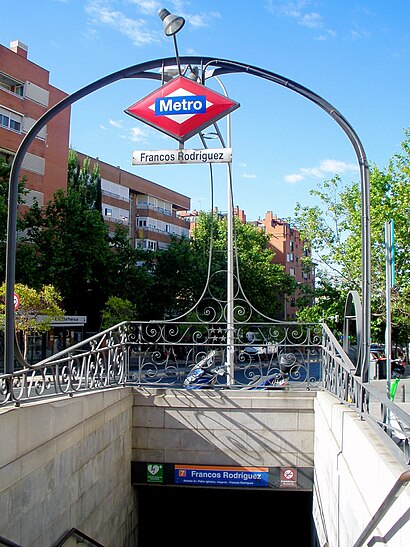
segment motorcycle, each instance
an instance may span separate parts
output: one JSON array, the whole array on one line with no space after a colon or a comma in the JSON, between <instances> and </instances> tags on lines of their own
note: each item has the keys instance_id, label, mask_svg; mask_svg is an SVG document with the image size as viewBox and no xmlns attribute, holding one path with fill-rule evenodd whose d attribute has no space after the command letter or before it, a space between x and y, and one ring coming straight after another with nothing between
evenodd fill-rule
<instances>
[{"instance_id":1,"label":"motorcycle","mask_svg":"<svg viewBox=\"0 0 410 547\"><path fill-rule=\"evenodd\" d=\"M222 364L215 366L215 356L216 352L213 350L206 355L203 359L193 366L183 382L183 386L188 389L204 389L214 387L220 377L227 376L227 366ZM288 384L288 374L284 372L278 372L267 376L260 377L254 382L242 389L284 389Z\"/></svg>"},{"instance_id":2,"label":"motorcycle","mask_svg":"<svg viewBox=\"0 0 410 547\"><path fill-rule=\"evenodd\" d=\"M217 382L218 378L227 374L226 367L223 365L215 365L214 363L216 351L212 349L205 357L195 364L187 375L183 383L183 386L188 389L197 389L212 388Z\"/></svg>"},{"instance_id":3,"label":"motorcycle","mask_svg":"<svg viewBox=\"0 0 410 547\"><path fill-rule=\"evenodd\" d=\"M252 389L283 389L288 385L289 381L289 374L282 372L278 372L280 373L275 373L267 377L262 378L254 385L248 386Z\"/></svg>"}]
</instances>

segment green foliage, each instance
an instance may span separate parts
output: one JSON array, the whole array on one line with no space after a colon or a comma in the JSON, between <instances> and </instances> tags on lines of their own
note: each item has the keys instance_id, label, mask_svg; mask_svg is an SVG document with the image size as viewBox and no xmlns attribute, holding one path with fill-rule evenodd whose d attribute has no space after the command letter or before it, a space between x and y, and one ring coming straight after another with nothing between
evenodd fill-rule
<instances>
[{"instance_id":1,"label":"green foliage","mask_svg":"<svg viewBox=\"0 0 410 547\"><path fill-rule=\"evenodd\" d=\"M151 252L133 248L128 234L128 230L122 225L117 225L115 232L110 241L110 250L106 266L106 294L110 296L116 296L132 302L136 309L135 315L134 319L148 319L152 318L152 309L151 296L153 293L153 285L154 281L152 273L154 256Z\"/></svg>"},{"instance_id":2,"label":"green foliage","mask_svg":"<svg viewBox=\"0 0 410 547\"><path fill-rule=\"evenodd\" d=\"M284 296L294 293L296 286L294 279L286 274L282 266L273 263L274 253L268 246L269 238L261 230L250 224L244 224L235 217L234 221L235 247L239 277L235 282L239 281L245 295L256 309L263 314L272 317L277 317L283 312ZM202 258L202 264L207 263L210 251L210 242L212 237L212 257L211 274L226 269L227 259L227 221L226 217L218 218L210 213L201 213L197 220L192 247L198 264ZM216 278L217 287L211 287L213 293L221 298L226 298L226 279Z\"/></svg>"},{"instance_id":3,"label":"green foliage","mask_svg":"<svg viewBox=\"0 0 410 547\"><path fill-rule=\"evenodd\" d=\"M32 282L36 288L48 282L54 284L63 296L65 309L71 314L87 315L94 327L100 324L99 311L107 297L104 290L107 285L105 275L110 253L108 231L101 214L94 206L99 184L95 168L88 178L85 172L89 167L89 163L85 161L82 168L74 167L73 154L70 155L69 181L67 192L60 190L54 194L54 199L41 208L36 202L24 216L25 236L20 245L29 244L36 272L33 278L33 270L19 270L16 275Z\"/></svg>"},{"instance_id":4,"label":"green foliage","mask_svg":"<svg viewBox=\"0 0 410 547\"><path fill-rule=\"evenodd\" d=\"M24 337L24 357L26 357L27 347L27 337L30 332L37 333L45 333L50 329L51 323L56 317L58 319L64 316L64 311L60 305L62 300L61 296L52 285L44 285L38 290L17 282L15 285L15 293L19 296L20 304L15 313L15 327L17 332L22 332ZM4 282L0 288L0 315L4 329L5 309L5 299L6 287Z\"/></svg>"},{"instance_id":5,"label":"green foliage","mask_svg":"<svg viewBox=\"0 0 410 547\"><path fill-rule=\"evenodd\" d=\"M6 253L7 222L8 208L9 177L10 177L11 164L7 163L4 159L0 157L0 278L5 279ZM20 204L24 201L24 197L28 192L25 187L25 183L26 179L23 177L18 184L18 203ZM22 228L19 217L17 220L17 231Z\"/></svg>"},{"instance_id":6,"label":"green foliage","mask_svg":"<svg viewBox=\"0 0 410 547\"><path fill-rule=\"evenodd\" d=\"M371 237L371 263L372 279L371 283L372 311L372 339L382 341L384 336L386 301L385 274L386 270L385 247L385 223L393 220L395 231L395 252L396 286L392 292L392 309L393 339L404 344L409 341L410 323L410 270L408 264L408 251L410 244L410 131L406 130L401 152L393 156L385 170L375 165L370 166L370 215ZM324 277L336 288L347 294L348 290L361 290L361 250L362 246L361 233L361 194L358 182L344 183L337 177L323 183L310 193L318 198L319 204L313 207L297 205L295 211L295 223L304 238L308 239L316 253L319 264L318 277Z\"/></svg>"},{"instance_id":7,"label":"green foliage","mask_svg":"<svg viewBox=\"0 0 410 547\"><path fill-rule=\"evenodd\" d=\"M104 330L110 327L125 321L132 321L136 319L136 306L128 300L116 297L109 297L101 313L102 321L101 328Z\"/></svg>"}]
</instances>

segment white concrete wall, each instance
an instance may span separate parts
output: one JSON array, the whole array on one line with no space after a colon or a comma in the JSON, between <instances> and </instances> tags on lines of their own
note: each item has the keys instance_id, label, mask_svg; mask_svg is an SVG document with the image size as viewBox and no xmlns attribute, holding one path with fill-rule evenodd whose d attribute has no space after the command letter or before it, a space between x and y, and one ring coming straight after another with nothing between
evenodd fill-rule
<instances>
[{"instance_id":1,"label":"white concrete wall","mask_svg":"<svg viewBox=\"0 0 410 547\"><path fill-rule=\"evenodd\" d=\"M224 390L196 390L148 389L141 388L134 391L133 444L133 461L143 461L192 464L257 466L261 465L274 467L283 466L308 467L313 466L314 434L313 404L315 392Z\"/></svg>"},{"instance_id":2,"label":"white concrete wall","mask_svg":"<svg viewBox=\"0 0 410 547\"><path fill-rule=\"evenodd\" d=\"M400 465L392 453L382 442L379 437L365 421L359 419L356 412L341 404L328 393L318 392L315 402L315 469L314 516L322 546L335 547L352 547L383 502L398 478L408 467ZM400 523L400 518L410 508L410 486L407 486L376 530L371 536L386 536L389 547L408 547L410 543L410 522Z\"/></svg>"},{"instance_id":3,"label":"white concrete wall","mask_svg":"<svg viewBox=\"0 0 410 547\"><path fill-rule=\"evenodd\" d=\"M56 399L0 410L0 535L25 547L49 547L71 528L77 528L109 547L129 546L131 533L136 526L136 501L130 478L133 397L129 388L117 388L96 393Z\"/></svg>"}]
</instances>

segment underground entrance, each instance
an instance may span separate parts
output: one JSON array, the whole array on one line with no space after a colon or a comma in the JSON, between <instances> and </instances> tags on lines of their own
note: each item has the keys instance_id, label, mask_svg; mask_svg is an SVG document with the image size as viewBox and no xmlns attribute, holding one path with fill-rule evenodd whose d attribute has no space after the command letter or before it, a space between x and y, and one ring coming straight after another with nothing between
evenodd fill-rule
<instances>
[{"instance_id":1,"label":"underground entrance","mask_svg":"<svg viewBox=\"0 0 410 547\"><path fill-rule=\"evenodd\" d=\"M252 545L277 545L289 542L295 545L314 546L314 528L312 521L312 492L242 489L150 485L136 487L138 500L138 547L149 547L164 544L175 544L181 547L191 547L200 539L202 544L219 545L244 545L251 541Z\"/></svg>"}]
</instances>

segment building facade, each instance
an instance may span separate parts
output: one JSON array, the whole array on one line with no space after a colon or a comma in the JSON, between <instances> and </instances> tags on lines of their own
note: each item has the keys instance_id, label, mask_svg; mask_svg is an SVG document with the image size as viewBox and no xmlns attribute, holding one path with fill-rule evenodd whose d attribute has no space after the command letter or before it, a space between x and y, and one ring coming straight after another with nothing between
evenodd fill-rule
<instances>
[{"instance_id":1,"label":"building facade","mask_svg":"<svg viewBox=\"0 0 410 547\"><path fill-rule=\"evenodd\" d=\"M0 45L0 156L10 163L23 138L37 120L48 110L68 95L49 83L49 72L27 59L28 47L20 41L10 43L10 48ZM51 200L55 190L66 186L70 123L70 110L68 107L47 124L38 134L32 143L23 161L20 177L27 177L26 188L30 191L24 200L29 207L34 198L42 205Z\"/></svg>"},{"instance_id":2,"label":"building facade","mask_svg":"<svg viewBox=\"0 0 410 547\"><path fill-rule=\"evenodd\" d=\"M134 247L149 250L157 250L166 249L171 240L171 236L182 237L189 237L190 223L177 215L178 211L187 210L190 206L190 198L153 182L106 163L100 160L77 152L81 164L88 157L92 165L98 165L101 179L102 203L102 212L104 219L110 227L110 231L114 233L115 225L119 223L127 228Z\"/></svg>"},{"instance_id":3,"label":"building facade","mask_svg":"<svg viewBox=\"0 0 410 547\"><path fill-rule=\"evenodd\" d=\"M128 227L133 246L153 250L166 248L173 234L178 237L189 235L189 223L176 216L177 211L190 209L190 198L143 178L106 163L97 158L90 158L91 162L98 164L102 181L102 212L107 223L113 228L116 223L120 223ZM49 83L49 72L28 59L28 46L19 41L11 43L9 48L0 45L0 155L10 164L24 137L36 121L48 110L68 95ZM70 108L66 108L49 122L37 135L24 158L20 176L26 178L26 187L29 191L25 199L26 206L30 206L35 198L41 206L51 200L58 189L66 188L70 130ZM83 153L78 153L81 162L87 156Z\"/></svg>"},{"instance_id":4,"label":"building facade","mask_svg":"<svg viewBox=\"0 0 410 547\"><path fill-rule=\"evenodd\" d=\"M313 262L309 261L309 268L303 260L307 258L311 259L311 250L309 245L301 239L299 231L291 226L287 221L279 218L269 210L265 215L265 219L260 219L251 222L269 236L269 243L275 254L274 262L283 266L285 273L295 278L295 281L300 285L307 285L313 290L315 282L315 270ZM285 299L284 319L295 320L297 309L297 299L300 293L299 289L295 294Z\"/></svg>"}]
</instances>

